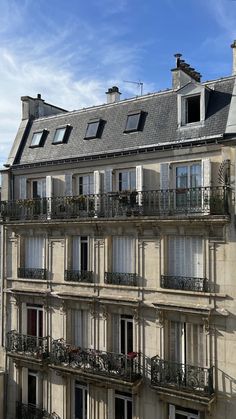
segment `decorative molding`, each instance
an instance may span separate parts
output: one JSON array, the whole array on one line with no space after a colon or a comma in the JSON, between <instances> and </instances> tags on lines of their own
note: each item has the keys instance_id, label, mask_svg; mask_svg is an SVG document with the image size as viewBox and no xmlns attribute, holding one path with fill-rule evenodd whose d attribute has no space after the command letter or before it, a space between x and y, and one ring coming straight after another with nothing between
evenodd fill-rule
<instances>
[{"instance_id":1,"label":"decorative molding","mask_svg":"<svg viewBox=\"0 0 236 419\"><path fill-rule=\"evenodd\" d=\"M164 310L160 309L156 309L157 318L156 319L156 323L158 327L164 327L165 318L165 314Z\"/></svg>"},{"instance_id":2,"label":"decorative molding","mask_svg":"<svg viewBox=\"0 0 236 419\"><path fill-rule=\"evenodd\" d=\"M68 304L67 300L62 300L61 303L60 312L63 314L67 314L68 308Z\"/></svg>"}]
</instances>

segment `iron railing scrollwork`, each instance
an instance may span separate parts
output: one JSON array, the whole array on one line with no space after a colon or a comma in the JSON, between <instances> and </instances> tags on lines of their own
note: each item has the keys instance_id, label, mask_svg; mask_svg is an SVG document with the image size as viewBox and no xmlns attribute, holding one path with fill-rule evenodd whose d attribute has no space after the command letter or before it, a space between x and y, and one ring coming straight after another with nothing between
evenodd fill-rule
<instances>
[{"instance_id":1,"label":"iron railing scrollwork","mask_svg":"<svg viewBox=\"0 0 236 419\"><path fill-rule=\"evenodd\" d=\"M137 286L138 279L138 275L135 273L127 273L109 272L105 272L104 277L104 282L107 284L118 285Z\"/></svg>"},{"instance_id":2,"label":"iron railing scrollwork","mask_svg":"<svg viewBox=\"0 0 236 419\"><path fill-rule=\"evenodd\" d=\"M50 414L44 409L34 405L30 404L28 404L17 401L16 404L16 419L60 419L60 417L55 413Z\"/></svg>"},{"instance_id":3,"label":"iron railing scrollwork","mask_svg":"<svg viewBox=\"0 0 236 419\"><path fill-rule=\"evenodd\" d=\"M0 216L3 220L7 219L12 220L41 220L66 219L100 217L106 218L138 216L174 216L180 214L184 215L193 214L216 215L229 215L230 188L227 186L217 186L215 187L205 187L141 191L125 191L86 195L18 200L12 201L0 201Z\"/></svg>"},{"instance_id":4,"label":"iron railing scrollwork","mask_svg":"<svg viewBox=\"0 0 236 419\"><path fill-rule=\"evenodd\" d=\"M95 282L93 280L93 273L92 271L88 271L70 270L65 270L64 275L64 276L65 281L82 282L91 283Z\"/></svg>"},{"instance_id":5,"label":"iron railing scrollwork","mask_svg":"<svg viewBox=\"0 0 236 419\"><path fill-rule=\"evenodd\" d=\"M46 280L47 272L47 270L46 269L38 268L30 268L20 267L17 272L18 276L18 278L33 279L37 279Z\"/></svg>"},{"instance_id":6,"label":"iron railing scrollwork","mask_svg":"<svg viewBox=\"0 0 236 419\"><path fill-rule=\"evenodd\" d=\"M70 345L61 340L53 340L50 356L50 362L56 365L67 366L94 374L120 379L130 382L133 382L140 378L141 373L140 364L140 357L138 353L133 352L129 354L121 354L91 349L86 349Z\"/></svg>"},{"instance_id":7,"label":"iron railing scrollwork","mask_svg":"<svg viewBox=\"0 0 236 419\"><path fill-rule=\"evenodd\" d=\"M33 357L39 360L47 359L48 355L48 337L40 337L21 334L13 330L7 333L7 338L6 347L8 352L13 352L23 354L27 356Z\"/></svg>"},{"instance_id":8,"label":"iron railing scrollwork","mask_svg":"<svg viewBox=\"0 0 236 419\"><path fill-rule=\"evenodd\" d=\"M214 288L213 285L215 284L210 284L207 280L206 278L187 277L183 276L167 275L161 275L161 288L167 289L184 290L190 291L207 292L214 292Z\"/></svg>"},{"instance_id":9,"label":"iron railing scrollwork","mask_svg":"<svg viewBox=\"0 0 236 419\"><path fill-rule=\"evenodd\" d=\"M166 387L173 386L178 389L204 393L210 395L214 393L213 386L213 367L207 368L180 363L172 362L161 359L157 356L156 356L151 359L151 384L154 386Z\"/></svg>"}]
</instances>

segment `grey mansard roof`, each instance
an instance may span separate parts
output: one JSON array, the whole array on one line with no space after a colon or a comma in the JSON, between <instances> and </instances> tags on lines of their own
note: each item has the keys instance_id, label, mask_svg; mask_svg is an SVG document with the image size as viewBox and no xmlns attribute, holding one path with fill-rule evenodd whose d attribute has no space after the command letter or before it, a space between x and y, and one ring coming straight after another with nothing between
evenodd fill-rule
<instances>
[{"instance_id":1,"label":"grey mansard roof","mask_svg":"<svg viewBox=\"0 0 236 419\"><path fill-rule=\"evenodd\" d=\"M197 124L191 127L177 128L177 91L169 90L122 101L112 104L108 104L36 119L34 119L28 133L22 141L21 146L14 164L26 164L74 158L78 157L108 153L113 151L133 149L183 140L201 138L220 135L225 133L231 98L234 85L234 76L202 84L209 87L210 94L206 112L205 124ZM143 130L124 134L125 125L128 113L133 111L143 111L145 116ZM89 121L100 117L105 123L101 138L84 140L86 128ZM52 144L55 129L68 124L72 127L67 144ZM31 141L33 133L44 129L49 131L43 147L30 148Z\"/></svg>"}]
</instances>

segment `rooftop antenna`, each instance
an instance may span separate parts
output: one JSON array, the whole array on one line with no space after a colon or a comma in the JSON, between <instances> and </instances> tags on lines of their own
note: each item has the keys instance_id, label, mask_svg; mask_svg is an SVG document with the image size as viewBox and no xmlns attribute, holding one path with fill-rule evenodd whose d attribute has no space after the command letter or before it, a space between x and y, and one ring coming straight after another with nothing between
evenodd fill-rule
<instances>
[{"instance_id":1,"label":"rooftop antenna","mask_svg":"<svg viewBox=\"0 0 236 419\"><path fill-rule=\"evenodd\" d=\"M126 83L136 84L140 89L140 96L144 95L143 94L143 82L139 81L138 82L136 81L122 81Z\"/></svg>"}]
</instances>

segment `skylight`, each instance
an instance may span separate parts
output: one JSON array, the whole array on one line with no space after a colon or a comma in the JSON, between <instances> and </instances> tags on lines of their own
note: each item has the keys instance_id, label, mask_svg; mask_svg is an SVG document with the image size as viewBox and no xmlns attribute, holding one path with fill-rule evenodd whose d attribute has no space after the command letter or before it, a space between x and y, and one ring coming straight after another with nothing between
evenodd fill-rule
<instances>
[{"instance_id":1,"label":"skylight","mask_svg":"<svg viewBox=\"0 0 236 419\"><path fill-rule=\"evenodd\" d=\"M42 146L43 142L45 139L48 132L47 130L43 130L34 133L32 138L30 147L38 147Z\"/></svg>"},{"instance_id":2,"label":"skylight","mask_svg":"<svg viewBox=\"0 0 236 419\"><path fill-rule=\"evenodd\" d=\"M52 143L52 144L56 144L65 143L67 141L69 133L69 129L70 127L68 124L67 126L61 127L56 129Z\"/></svg>"},{"instance_id":3,"label":"skylight","mask_svg":"<svg viewBox=\"0 0 236 419\"><path fill-rule=\"evenodd\" d=\"M103 122L100 119L99 120L88 122L86 131L85 135L85 139L91 139L100 137L101 122Z\"/></svg>"},{"instance_id":4,"label":"skylight","mask_svg":"<svg viewBox=\"0 0 236 419\"><path fill-rule=\"evenodd\" d=\"M129 132L138 131L140 127L141 116L141 112L136 112L138 113L134 113L127 116L126 126L125 128L125 132Z\"/></svg>"}]
</instances>

